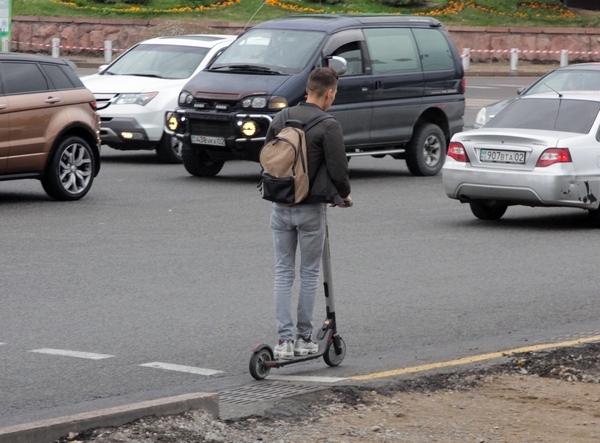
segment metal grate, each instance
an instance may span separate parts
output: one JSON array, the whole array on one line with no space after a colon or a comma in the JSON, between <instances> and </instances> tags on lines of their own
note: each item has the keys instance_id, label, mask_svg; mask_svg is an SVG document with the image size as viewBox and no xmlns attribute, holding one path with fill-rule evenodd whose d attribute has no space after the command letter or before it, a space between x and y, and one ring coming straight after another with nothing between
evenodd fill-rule
<instances>
[{"instance_id":1,"label":"metal grate","mask_svg":"<svg viewBox=\"0 0 600 443\"><path fill-rule=\"evenodd\" d=\"M223 391L219 393L219 401L223 403L236 404L246 404L263 401L274 400L304 394L315 392L327 389L326 387L315 385L310 386L302 385L297 385L285 383L262 381L262 382L234 389Z\"/></svg>"},{"instance_id":2,"label":"metal grate","mask_svg":"<svg viewBox=\"0 0 600 443\"><path fill-rule=\"evenodd\" d=\"M218 136L225 137L229 136L231 131L229 122L225 121L202 119L194 119L190 119L191 130L191 134L197 135L214 136Z\"/></svg>"}]
</instances>

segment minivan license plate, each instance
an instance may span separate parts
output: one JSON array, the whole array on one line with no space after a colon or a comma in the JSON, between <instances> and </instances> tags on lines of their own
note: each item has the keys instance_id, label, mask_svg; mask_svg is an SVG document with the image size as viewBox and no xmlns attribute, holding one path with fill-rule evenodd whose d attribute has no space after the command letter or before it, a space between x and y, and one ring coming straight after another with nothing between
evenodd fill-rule
<instances>
[{"instance_id":1,"label":"minivan license plate","mask_svg":"<svg viewBox=\"0 0 600 443\"><path fill-rule=\"evenodd\" d=\"M515 164L525 164L525 152L517 151L508 151L492 150L482 149L480 153L480 160L483 162L504 163Z\"/></svg>"},{"instance_id":2,"label":"minivan license plate","mask_svg":"<svg viewBox=\"0 0 600 443\"><path fill-rule=\"evenodd\" d=\"M191 142L194 144L201 144L219 146L225 147L225 139L222 137L205 136L199 135L192 135L191 138Z\"/></svg>"}]
</instances>

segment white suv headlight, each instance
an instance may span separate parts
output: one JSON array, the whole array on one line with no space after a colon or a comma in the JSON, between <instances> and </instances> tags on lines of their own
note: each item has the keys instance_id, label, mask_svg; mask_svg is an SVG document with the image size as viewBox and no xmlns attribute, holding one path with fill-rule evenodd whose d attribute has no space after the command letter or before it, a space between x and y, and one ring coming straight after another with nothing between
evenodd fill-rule
<instances>
[{"instance_id":1,"label":"white suv headlight","mask_svg":"<svg viewBox=\"0 0 600 443\"><path fill-rule=\"evenodd\" d=\"M149 92L147 93L125 93L120 95L114 103L115 105L124 104L138 104L136 105L144 106L150 102L159 92Z\"/></svg>"}]
</instances>

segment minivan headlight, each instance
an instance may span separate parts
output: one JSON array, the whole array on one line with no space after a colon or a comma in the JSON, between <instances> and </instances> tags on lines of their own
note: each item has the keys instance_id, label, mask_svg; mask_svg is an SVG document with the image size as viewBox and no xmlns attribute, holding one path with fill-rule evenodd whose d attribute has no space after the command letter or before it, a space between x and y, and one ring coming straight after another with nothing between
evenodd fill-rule
<instances>
[{"instance_id":1,"label":"minivan headlight","mask_svg":"<svg viewBox=\"0 0 600 443\"><path fill-rule=\"evenodd\" d=\"M256 96L254 97L249 97L245 98L242 102L242 107L245 109L260 109L279 110L284 108L288 106L287 98L280 96L274 96L270 97L264 96Z\"/></svg>"},{"instance_id":2,"label":"minivan headlight","mask_svg":"<svg viewBox=\"0 0 600 443\"><path fill-rule=\"evenodd\" d=\"M159 92L149 92L147 93L125 93L120 95L114 103L116 105L134 104L144 106L150 102Z\"/></svg>"},{"instance_id":3,"label":"minivan headlight","mask_svg":"<svg viewBox=\"0 0 600 443\"><path fill-rule=\"evenodd\" d=\"M242 102L242 107L245 108L262 109L266 107L267 101L267 97L263 96L257 96L255 97L251 97L245 98Z\"/></svg>"},{"instance_id":4,"label":"minivan headlight","mask_svg":"<svg viewBox=\"0 0 600 443\"><path fill-rule=\"evenodd\" d=\"M193 103L194 99L193 95L190 93L186 91L182 91L179 95L178 102L179 105L184 106L189 106Z\"/></svg>"},{"instance_id":5,"label":"minivan headlight","mask_svg":"<svg viewBox=\"0 0 600 443\"><path fill-rule=\"evenodd\" d=\"M288 102L286 98L281 96L272 96L269 100L269 104L268 108L271 110L279 110L288 107Z\"/></svg>"}]
</instances>

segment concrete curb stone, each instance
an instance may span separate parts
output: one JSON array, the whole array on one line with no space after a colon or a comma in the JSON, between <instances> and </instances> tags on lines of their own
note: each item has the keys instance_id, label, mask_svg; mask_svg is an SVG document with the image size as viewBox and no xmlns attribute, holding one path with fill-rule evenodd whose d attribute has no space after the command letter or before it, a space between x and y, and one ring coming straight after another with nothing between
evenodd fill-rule
<instances>
[{"instance_id":1,"label":"concrete curb stone","mask_svg":"<svg viewBox=\"0 0 600 443\"><path fill-rule=\"evenodd\" d=\"M0 429L0 443L50 443L72 432L76 433L95 428L119 426L144 417L154 415L173 415L192 410L202 410L217 418L219 414L219 393L193 393L137 403L46 420L7 427Z\"/></svg>"}]
</instances>

